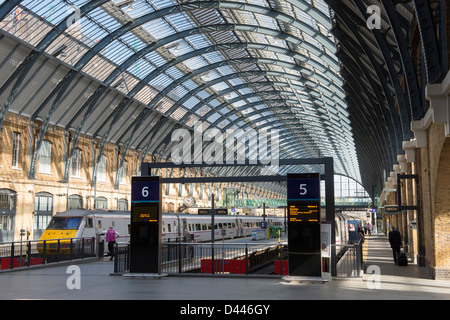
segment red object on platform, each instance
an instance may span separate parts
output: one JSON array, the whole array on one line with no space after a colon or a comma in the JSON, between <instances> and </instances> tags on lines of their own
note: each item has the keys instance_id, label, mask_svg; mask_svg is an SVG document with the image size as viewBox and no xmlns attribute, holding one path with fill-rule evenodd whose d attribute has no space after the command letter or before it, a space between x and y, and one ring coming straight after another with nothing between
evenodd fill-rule
<instances>
[{"instance_id":1,"label":"red object on platform","mask_svg":"<svg viewBox=\"0 0 450 320\"><path fill-rule=\"evenodd\" d=\"M214 272L227 272L235 274L245 274L245 260L231 259L214 259ZM212 259L201 259L201 273L212 273Z\"/></svg>"},{"instance_id":2,"label":"red object on platform","mask_svg":"<svg viewBox=\"0 0 450 320\"><path fill-rule=\"evenodd\" d=\"M281 274L280 268L281 262L280 264L280 260L275 260L275 274ZM283 260L283 275L288 275L288 260Z\"/></svg>"},{"instance_id":3,"label":"red object on platform","mask_svg":"<svg viewBox=\"0 0 450 320\"><path fill-rule=\"evenodd\" d=\"M21 263L19 258L14 258L13 264L13 268L22 267L27 266L27 260L26 258L22 259L22 261ZM11 267L11 259L9 258L4 258L2 259L1 260L1 269L10 269ZM35 265L42 264L42 258L30 258L30 265Z\"/></svg>"}]
</instances>

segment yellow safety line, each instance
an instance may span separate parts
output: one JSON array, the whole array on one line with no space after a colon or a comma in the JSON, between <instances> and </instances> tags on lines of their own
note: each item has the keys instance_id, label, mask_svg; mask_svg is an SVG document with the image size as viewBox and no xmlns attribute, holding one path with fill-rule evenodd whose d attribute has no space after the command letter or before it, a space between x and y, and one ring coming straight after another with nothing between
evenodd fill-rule
<instances>
[{"instance_id":1,"label":"yellow safety line","mask_svg":"<svg viewBox=\"0 0 450 320\"><path fill-rule=\"evenodd\" d=\"M369 238L367 237L365 237L362 249L363 255L363 260L365 263L368 253L368 246Z\"/></svg>"}]
</instances>

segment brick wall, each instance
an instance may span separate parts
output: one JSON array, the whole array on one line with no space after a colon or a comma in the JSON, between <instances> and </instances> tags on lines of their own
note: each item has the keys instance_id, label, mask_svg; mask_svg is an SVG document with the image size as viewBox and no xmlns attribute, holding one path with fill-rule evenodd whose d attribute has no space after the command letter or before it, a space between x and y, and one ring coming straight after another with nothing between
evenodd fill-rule
<instances>
[{"instance_id":1,"label":"brick wall","mask_svg":"<svg viewBox=\"0 0 450 320\"><path fill-rule=\"evenodd\" d=\"M114 188L114 181L119 160L121 156L114 143L107 143L103 152L106 157L106 178L103 182L98 179L95 185L91 186L92 172L92 159L97 157L99 146L97 142L92 151L92 136L81 135L76 146L81 150L81 158L80 173L78 177L70 176L69 183L63 182L65 145L64 128L50 125L43 139L51 143L51 170L46 173L40 172L38 159L36 170L36 179L29 179L30 155L30 118L8 112L3 126L0 131L0 189L10 189L16 193L16 203L14 223L15 240L19 239L19 229L25 229L31 232L33 237L35 202L36 193L45 192L51 194L53 201L52 213L67 211L69 195L76 195L82 197L84 209L94 209L95 197L103 197L107 199L107 209L116 210L118 205L118 199L126 199L130 209L131 204L131 176L136 175L140 164L141 153L134 150L129 150L126 155L126 183L120 183L118 189ZM163 211L170 209L177 211L187 193L187 185L171 184L167 196L163 187ZM193 194L199 207L210 207L208 197L210 193L209 184L204 188L203 199L199 201L200 183L195 183ZM20 134L19 154L17 166L12 167L13 139L14 131ZM216 194L216 198L222 198L222 188L229 186L222 183L220 188L216 185L213 190ZM195 170L189 169L183 174L187 177L194 176L205 176L205 172L196 174ZM37 120L33 128L33 141L38 136L40 124ZM180 177L180 169L174 168L172 177ZM169 176L165 169L161 169L157 173L163 177ZM151 154L147 154L145 161L152 162ZM183 194L179 196L178 191L179 187L183 188ZM191 212L196 212L197 208L193 208ZM257 188L256 194L260 194Z\"/></svg>"},{"instance_id":2,"label":"brick wall","mask_svg":"<svg viewBox=\"0 0 450 320\"><path fill-rule=\"evenodd\" d=\"M435 212L434 231L435 253L435 262L433 267L435 272L436 279L450 279L450 138L447 138L442 149L439 159L439 166L437 174Z\"/></svg>"}]
</instances>

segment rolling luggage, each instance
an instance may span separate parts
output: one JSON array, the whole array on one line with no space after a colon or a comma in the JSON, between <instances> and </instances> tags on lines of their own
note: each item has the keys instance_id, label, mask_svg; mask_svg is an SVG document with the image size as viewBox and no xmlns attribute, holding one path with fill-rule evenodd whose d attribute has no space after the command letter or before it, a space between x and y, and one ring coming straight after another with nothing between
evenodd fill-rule
<instances>
[{"instance_id":1,"label":"rolling luggage","mask_svg":"<svg viewBox=\"0 0 450 320\"><path fill-rule=\"evenodd\" d=\"M401 251L398 256L397 258L397 262L398 266L407 266L408 264L408 260L406 255L405 252Z\"/></svg>"}]
</instances>

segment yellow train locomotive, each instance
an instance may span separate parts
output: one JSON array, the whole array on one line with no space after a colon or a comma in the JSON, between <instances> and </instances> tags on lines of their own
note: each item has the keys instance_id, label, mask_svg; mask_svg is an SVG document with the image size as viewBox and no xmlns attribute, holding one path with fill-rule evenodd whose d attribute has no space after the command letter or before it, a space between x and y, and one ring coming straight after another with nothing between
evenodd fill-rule
<instances>
[{"instance_id":1,"label":"yellow train locomotive","mask_svg":"<svg viewBox=\"0 0 450 320\"><path fill-rule=\"evenodd\" d=\"M104 234L111 225L128 242L128 225L130 221L130 213L127 211L113 211L76 209L55 214L38 242L37 248L40 254L45 256L60 255L72 255L77 256L83 254L92 254L95 252L96 240L99 234Z\"/></svg>"}]
</instances>

